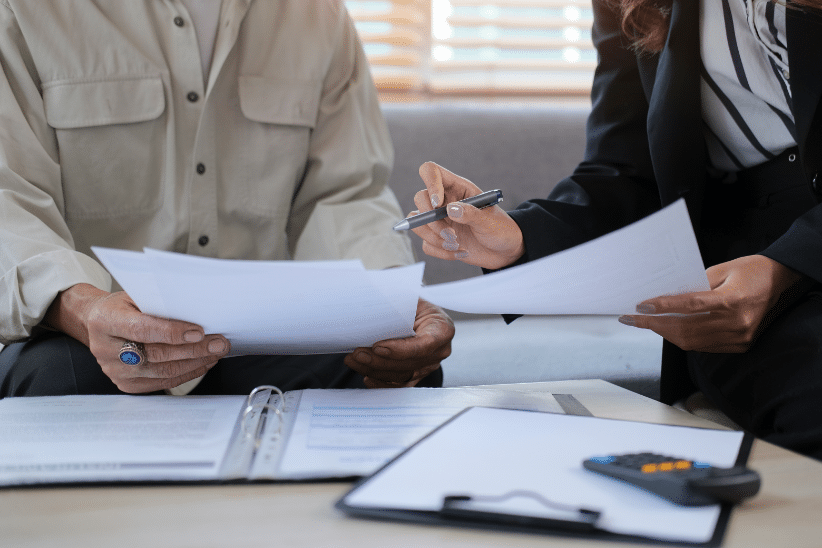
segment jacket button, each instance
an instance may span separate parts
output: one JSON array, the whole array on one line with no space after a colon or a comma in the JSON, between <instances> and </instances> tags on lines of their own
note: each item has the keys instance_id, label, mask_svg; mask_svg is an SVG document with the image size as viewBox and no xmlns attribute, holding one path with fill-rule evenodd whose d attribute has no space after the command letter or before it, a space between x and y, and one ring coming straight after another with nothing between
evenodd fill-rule
<instances>
[{"instance_id":1,"label":"jacket button","mask_svg":"<svg viewBox=\"0 0 822 548\"><path fill-rule=\"evenodd\" d=\"M198 163L196 166L196 172L201 175L205 173L206 169L206 166L202 163Z\"/></svg>"},{"instance_id":2,"label":"jacket button","mask_svg":"<svg viewBox=\"0 0 822 548\"><path fill-rule=\"evenodd\" d=\"M198 244L203 247L205 247L209 242L209 237L205 235L201 235L198 240Z\"/></svg>"},{"instance_id":3,"label":"jacket button","mask_svg":"<svg viewBox=\"0 0 822 548\"><path fill-rule=\"evenodd\" d=\"M187 94L187 97L188 101L193 102L191 103L198 101L199 97L199 96L196 92L192 91Z\"/></svg>"},{"instance_id":4,"label":"jacket button","mask_svg":"<svg viewBox=\"0 0 822 548\"><path fill-rule=\"evenodd\" d=\"M173 19L174 24L179 27L183 27L184 25L184 21L182 17L181 17L178 16Z\"/></svg>"}]
</instances>

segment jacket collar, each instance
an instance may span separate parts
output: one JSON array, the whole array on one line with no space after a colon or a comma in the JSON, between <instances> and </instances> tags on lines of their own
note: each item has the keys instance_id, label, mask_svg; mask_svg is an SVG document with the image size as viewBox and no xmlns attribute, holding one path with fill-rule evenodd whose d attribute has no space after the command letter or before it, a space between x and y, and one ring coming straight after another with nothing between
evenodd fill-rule
<instances>
[{"instance_id":1,"label":"jacket collar","mask_svg":"<svg viewBox=\"0 0 822 548\"><path fill-rule=\"evenodd\" d=\"M787 42L793 109L797 131L797 142L803 150L809 134L813 119L822 95L822 64L819 59L822 52L822 16L817 12L803 11L789 7L786 11Z\"/></svg>"},{"instance_id":2,"label":"jacket collar","mask_svg":"<svg viewBox=\"0 0 822 548\"><path fill-rule=\"evenodd\" d=\"M699 214L706 176L707 156L702 124L700 86L699 2L692 0L673 0L671 20L666 46L658 56L655 79L650 97L647 129L654 170L659 185L661 203L666 205L682 197L686 199L694 226L698 226Z\"/></svg>"},{"instance_id":3,"label":"jacket collar","mask_svg":"<svg viewBox=\"0 0 822 548\"><path fill-rule=\"evenodd\" d=\"M671 20L666 46L660 54L641 60L647 73L655 74L652 93L649 98L649 111L647 127L655 174L659 183L662 204L666 205L681 197L686 198L694 225L698 226L699 211L704 192L707 164L707 155L702 126L700 82L700 53L699 2L694 0L673 0ZM804 151L815 113L822 119L822 111L816 112L822 96L822 64L817 53L822 51L822 14L789 8L787 12L787 35L794 117L797 129L797 142Z\"/></svg>"},{"instance_id":4,"label":"jacket collar","mask_svg":"<svg viewBox=\"0 0 822 548\"><path fill-rule=\"evenodd\" d=\"M214 51L208 80L207 95L210 93L229 54L237 41L242 23L250 6L251 0L223 0L221 8L220 21L214 47Z\"/></svg>"}]
</instances>

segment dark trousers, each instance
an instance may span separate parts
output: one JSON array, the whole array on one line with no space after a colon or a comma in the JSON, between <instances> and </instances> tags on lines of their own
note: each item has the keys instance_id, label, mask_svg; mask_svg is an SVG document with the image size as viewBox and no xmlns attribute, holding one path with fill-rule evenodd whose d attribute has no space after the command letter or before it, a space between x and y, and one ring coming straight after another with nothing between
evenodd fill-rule
<instances>
[{"instance_id":1,"label":"dark trousers","mask_svg":"<svg viewBox=\"0 0 822 548\"><path fill-rule=\"evenodd\" d=\"M687 366L690 379L709 399L738 424L762 439L822 460L822 293L819 285L808 284L805 290L780 303L778 313L766 317L767 324L747 352L738 354L687 352ZM743 172L736 184L718 187L707 195L700 240L706 266L761 252L788 229L794 220L816 204L807 186L798 159L790 160L790 155L796 153L794 148L768 164Z\"/></svg>"},{"instance_id":2,"label":"dark trousers","mask_svg":"<svg viewBox=\"0 0 822 548\"><path fill-rule=\"evenodd\" d=\"M822 460L822 292L811 291L792 304L769 325L747 352L739 354L724 354L689 352L688 363L692 379L707 398L738 424L758 437L775 444Z\"/></svg>"},{"instance_id":3,"label":"dark trousers","mask_svg":"<svg viewBox=\"0 0 822 548\"><path fill-rule=\"evenodd\" d=\"M40 396L86 394L118 394L122 393L104 373L87 347L74 339L62 334L49 332L25 341L13 343L0 351L0 397L19 396ZM362 376L343 364L344 353L300 356L246 356L221 359L205 376L192 394L246 395L258 385L275 385L283 391L310 388L365 388ZM442 370L439 369L420 382L418 386L442 386Z\"/></svg>"}]
</instances>

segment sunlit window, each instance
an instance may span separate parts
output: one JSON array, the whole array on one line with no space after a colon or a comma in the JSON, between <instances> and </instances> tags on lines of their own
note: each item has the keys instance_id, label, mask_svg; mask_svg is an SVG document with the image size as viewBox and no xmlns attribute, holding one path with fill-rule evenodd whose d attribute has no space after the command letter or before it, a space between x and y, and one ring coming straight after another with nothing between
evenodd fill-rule
<instances>
[{"instance_id":1,"label":"sunlit window","mask_svg":"<svg viewBox=\"0 0 822 548\"><path fill-rule=\"evenodd\" d=\"M390 91L453 94L506 94L511 93L584 94L589 91L596 58L591 39L592 8L589 0L357 0L345 2L363 40L378 89Z\"/></svg>"}]
</instances>

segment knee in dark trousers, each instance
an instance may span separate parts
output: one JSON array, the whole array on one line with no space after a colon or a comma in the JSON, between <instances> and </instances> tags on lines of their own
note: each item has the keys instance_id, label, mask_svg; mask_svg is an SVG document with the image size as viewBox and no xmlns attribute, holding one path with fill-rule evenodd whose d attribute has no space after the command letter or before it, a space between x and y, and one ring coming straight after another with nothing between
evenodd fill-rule
<instances>
[{"instance_id":1,"label":"knee in dark trousers","mask_svg":"<svg viewBox=\"0 0 822 548\"><path fill-rule=\"evenodd\" d=\"M45 396L91 394L123 394L104 373L89 349L78 341L64 334L53 332L48 332L26 340L13 343L5 347L0 353L0 397L25 396Z\"/></svg>"},{"instance_id":2,"label":"knee in dark trousers","mask_svg":"<svg viewBox=\"0 0 822 548\"><path fill-rule=\"evenodd\" d=\"M247 394L258 385L274 385L284 391L306 389L329 388L365 388L363 376L344 365L344 354L321 354L316 355L282 356L247 356L224 358L208 372L198 386L193 390L192 394ZM441 387L443 381L442 370L440 368L420 381L419 387Z\"/></svg>"},{"instance_id":3,"label":"knee in dark trousers","mask_svg":"<svg viewBox=\"0 0 822 548\"><path fill-rule=\"evenodd\" d=\"M735 422L758 437L775 444L822 460L822 349L822 293L813 290L778 316L747 352L739 354L722 354L689 352L689 368L693 379L701 391Z\"/></svg>"},{"instance_id":4,"label":"knee in dark trousers","mask_svg":"<svg viewBox=\"0 0 822 548\"><path fill-rule=\"evenodd\" d=\"M96 359L85 345L64 334L48 332L31 339L10 344L0 352L0 397L109 394L123 394L103 372ZM297 356L243 356L223 359L209 371L192 394L247 394L257 386L266 384L277 386L284 391L311 388L365 388L362 376L347 367L343 362L344 354ZM418 386L441 387L443 379L441 367L421 381Z\"/></svg>"}]
</instances>

